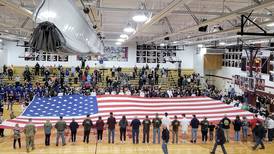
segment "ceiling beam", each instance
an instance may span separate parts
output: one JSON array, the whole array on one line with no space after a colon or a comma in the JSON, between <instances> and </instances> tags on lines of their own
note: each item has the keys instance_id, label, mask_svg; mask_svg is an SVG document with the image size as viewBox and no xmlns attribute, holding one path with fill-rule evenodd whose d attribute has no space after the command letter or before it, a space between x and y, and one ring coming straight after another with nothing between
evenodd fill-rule
<instances>
[{"instance_id":1,"label":"ceiling beam","mask_svg":"<svg viewBox=\"0 0 274 154\"><path fill-rule=\"evenodd\" d=\"M32 18L32 12L22 7L7 0L0 0L0 4L4 5L5 6L6 6L11 9L15 12L22 15L26 16L30 18Z\"/></svg>"},{"instance_id":2,"label":"ceiling beam","mask_svg":"<svg viewBox=\"0 0 274 154\"><path fill-rule=\"evenodd\" d=\"M239 12L248 12L254 10L264 9L265 8L273 5L274 4L274 0L266 0L260 4L256 4L246 7L236 10L226 15L222 15L222 16L211 19L201 23L197 25L192 26L184 28L181 29L176 32L168 34L158 37L155 38L146 42L147 43L149 43L164 39L164 38L169 37L175 36L179 34L184 33L195 30L196 31L198 31L198 28L202 26L210 25L218 23L235 17L236 16L240 15Z\"/></svg>"},{"instance_id":3,"label":"ceiling beam","mask_svg":"<svg viewBox=\"0 0 274 154\"><path fill-rule=\"evenodd\" d=\"M24 28L26 24L27 24L30 19L28 16L24 21L20 27L23 28Z\"/></svg>"},{"instance_id":4,"label":"ceiling beam","mask_svg":"<svg viewBox=\"0 0 274 154\"><path fill-rule=\"evenodd\" d=\"M184 4L185 9L186 8L188 12L191 16L197 25L198 24L199 24L200 21L199 20L193 12L192 14L192 12L188 5Z\"/></svg>"},{"instance_id":5,"label":"ceiling beam","mask_svg":"<svg viewBox=\"0 0 274 154\"><path fill-rule=\"evenodd\" d=\"M215 32L204 34L194 36L186 38L184 38L178 41L179 42L194 40L202 37L209 37L218 35L222 35L223 36L224 34L231 33L235 33L236 35L236 32L240 31L240 27L232 27L234 28L223 30L224 31ZM260 23L256 23L260 26L264 26L273 22L273 20L269 21L263 22ZM247 26L247 28L252 29L256 28L256 26L254 25L249 25L251 26Z\"/></svg>"},{"instance_id":6,"label":"ceiling beam","mask_svg":"<svg viewBox=\"0 0 274 154\"><path fill-rule=\"evenodd\" d=\"M261 4L261 1L259 0L251 0L254 2L258 4Z\"/></svg>"},{"instance_id":7,"label":"ceiling beam","mask_svg":"<svg viewBox=\"0 0 274 154\"><path fill-rule=\"evenodd\" d=\"M154 24L158 22L160 20L168 15L173 10L178 7L179 4L185 1L186 0L172 0L174 1L170 2L168 6L163 9L159 12L155 14L155 15L151 17L151 19L140 26L138 28L134 34L130 36L128 40L126 41L130 41L131 40L149 28ZM189 3L192 0L188 0Z\"/></svg>"},{"instance_id":8,"label":"ceiling beam","mask_svg":"<svg viewBox=\"0 0 274 154\"><path fill-rule=\"evenodd\" d=\"M0 26L6 27L10 27L8 28L13 27L11 25L3 23L0 22Z\"/></svg>"},{"instance_id":9,"label":"ceiling beam","mask_svg":"<svg viewBox=\"0 0 274 154\"><path fill-rule=\"evenodd\" d=\"M126 13L131 12L135 12L139 10L135 8L125 8L107 7L97 7L96 9L106 12L124 12ZM201 15L218 16L230 14L228 13L219 12L205 11L192 11L190 12L197 15ZM190 15L190 13L189 11L179 10L174 10L169 14L176 15ZM268 14L264 14L254 13L253 16L256 17L270 17L272 16ZM156 13L162 11L159 9L147 9L148 12ZM248 12L242 12L239 14L248 14Z\"/></svg>"}]
</instances>

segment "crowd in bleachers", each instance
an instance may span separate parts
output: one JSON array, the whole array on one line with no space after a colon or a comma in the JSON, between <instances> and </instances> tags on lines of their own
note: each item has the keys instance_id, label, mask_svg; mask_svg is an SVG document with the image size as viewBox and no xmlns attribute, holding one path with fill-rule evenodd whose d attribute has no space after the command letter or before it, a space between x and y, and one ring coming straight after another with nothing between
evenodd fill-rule
<instances>
[{"instance_id":1,"label":"crowd in bleachers","mask_svg":"<svg viewBox=\"0 0 274 154\"><path fill-rule=\"evenodd\" d=\"M52 65L48 67L40 66L38 62L32 69L27 66L25 66L23 73L23 82L18 74L13 76L14 73L13 66L8 67L4 65L0 80L7 76L11 79L15 80L14 84L7 84L0 81L0 96L1 104L6 101L8 109L12 109L13 102L18 102L24 106L28 105L28 102L32 100L33 96L46 97L56 96L60 94L64 95L78 93L86 95L102 95L106 94L117 95L129 95L145 97L167 97L200 96L207 96L224 102L243 109L266 117L269 114L265 104L273 103L273 99L265 97L258 97L257 104L255 107L247 103L247 97L244 95L236 96L234 88L230 86L227 93L216 89L214 85L211 85L206 82L206 87L201 87L201 78L199 74L183 75L178 78L178 82L176 87L168 88L163 89L159 80L159 76L162 80L167 78L169 70L162 68L160 68L158 64L155 68L151 68L147 65L139 69L135 66L130 74L123 73L121 67L113 67L110 69L111 75L104 78L101 71L95 68L91 73L90 66L80 66L69 68L63 68L61 65L57 67ZM139 80L138 85L133 85L128 82L131 80ZM42 81L31 82L34 77L41 77ZM98 83L106 83L106 86L98 86ZM71 86L73 84L79 84L75 87Z\"/></svg>"},{"instance_id":2,"label":"crowd in bleachers","mask_svg":"<svg viewBox=\"0 0 274 154\"><path fill-rule=\"evenodd\" d=\"M26 65L23 72L24 83L18 74L13 78L13 66L8 67L4 65L0 80L7 75L9 79L15 79L15 83L13 84L0 83L0 100L7 102L9 109L12 108L12 104L15 102L25 103L31 101L34 95L42 97L47 97L56 96L61 93L62 95L78 93L86 95L101 95L105 94L120 95L129 95L145 97L166 97L199 96L206 96L223 101L228 104L232 104L237 107L239 106L244 109L254 113L258 113L261 115L266 115L268 114L264 106L266 102L273 101L273 99L264 99L260 96L256 107L251 106L247 103L247 99L245 95L240 96L236 96L234 88L230 87L227 93L217 90L214 85L211 85L206 82L206 87L201 87L201 78L199 74L183 75L178 78L178 82L176 87L163 89L159 81L159 77L162 79L166 79L169 71L166 69L160 68L158 64L155 68L151 68L147 65L138 70L136 66L132 69L135 70L129 74L122 72L122 68L113 66L110 70L112 76L108 76L104 79L100 70L95 68L91 73L90 68L91 67L83 65L80 69L80 66L69 68L63 68L61 65L57 67L52 65L48 67L40 66L38 62L32 70ZM131 80L135 80L139 80L138 85L133 85L128 82ZM43 79L41 81L31 82L34 77L40 77ZM101 87L97 85L99 83L106 83L106 85ZM73 87L72 84L79 84L79 86ZM10 69L12 73L8 73Z\"/></svg>"},{"instance_id":3,"label":"crowd in bleachers","mask_svg":"<svg viewBox=\"0 0 274 154\"><path fill-rule=\"evenodd\" d=\"M227 95L225 95L221 97L221 101L222 101L227 104L231 105L235 107L238 107L242 109L258 115L266 117L270 114L269 112L269 108L270 104L273 104L274 99L269 97L263 96L258 96L256 102L256 106L252 106L252 105L248 103L248 100L246 94L242 94L244 95L236 95L232 97L230 97Z\"/></svg>"}]
</instances>

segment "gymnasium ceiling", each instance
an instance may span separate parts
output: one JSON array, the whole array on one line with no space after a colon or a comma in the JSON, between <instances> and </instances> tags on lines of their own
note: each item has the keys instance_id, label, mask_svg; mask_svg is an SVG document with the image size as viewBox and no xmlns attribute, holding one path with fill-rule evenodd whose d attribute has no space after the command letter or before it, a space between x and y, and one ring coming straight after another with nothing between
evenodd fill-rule
<instances>
[{"instance_id":1,"label":"gymnasium ceiling","mask_svg":"<svg viewBox=\"0 0 274 154\"><path fill-rule=\"evenodd\" d=\"M269 32L273 32L273 27L265 26L273 21L274 0L83 0L85 6L90 8L90 17L85 15L88 22L92 25L97 25L97 33L101 33L105 44L114 44L123 32L123 29L129 24L137 28L136 33L130 36L126 42L151 43L168 43L183 44L212 43L216 41L225 41L228 43L235 41L237 37L236 34L239 30L240 20L240 14L248 15L254 9L251 19L260 25ZM34 26L31 15L35 7L39 2L39 0L0 0L0 29L1 37L5 39L15 39L28 40ZM137 23L132 20L132 16L136 14L142 2L145 4L146 10L152 19L146 23ZM209 24L207 32L199 32L198 27ZM269 41L269 37L259 37L249 36L242 39L251 40L261 38L265 38ZM83 6L79 0L75 0L79 6L79 10L83 10ZM247 30L255 32L260 31L252 26ZM223 27L222 31L215 30L213 29L219 26ZM169 41L164 41L165 37L169 37ZM206 19L206 22L202 22L202 19ZM247 22L248 26L251 23Z\"/></svg>"}]
</instances>

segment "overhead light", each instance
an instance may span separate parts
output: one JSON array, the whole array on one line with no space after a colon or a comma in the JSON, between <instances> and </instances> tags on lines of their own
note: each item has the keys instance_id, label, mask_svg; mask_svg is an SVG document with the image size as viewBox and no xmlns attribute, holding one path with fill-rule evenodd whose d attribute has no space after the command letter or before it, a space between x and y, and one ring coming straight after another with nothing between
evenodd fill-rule
<instances>
[{"instance_id":1,"label":"overhead light","mask_svg":"<svg viewBox=\"0 0 274 154\"><path fill-rule=\"evenodd\" d=\"M203 44L199 44L197 45L199 48L203 48L205 46Z\"/></svg>"},{"instance_id":2,"label":"overhead light","mask_svg":"<svg viewBox=\"0 0 274 154\"><path fill-rule=\"evenodd\" d=\"M160 46L165 46L165 44L163 43L161 43Z\"/></svg>"},{"instance_id":3,"label":"overhead light","mask_svg":"<svg viewBox=\"0 0 274 154\"><path fill-rule=\"evenodd\" d=\"M218 44L222 46L225 45L227 44L224 42L221 42Z\"/></svg>"},{"instance_id":4,"label":"overhead light","mask_svg":"<svg viewBox=\"0 0 274 154\"><path fill-rule=\"evenodd\" d=\"M124 42L126 40L124 39L117 39L118 42Z\"/></svg>"},{"instance_id":5,"label":"overhead light","mask_svg":"<svg viewBox=\"0 0 274 154\"><path fill-rule=\"evenodd\" d=\"M274 27L274 22L267 24L268 27Z\"/></svg>"},{"instance_id":6,"label":"overhead light","mask_svg":"<svg viewBox=\"0 0 274 154\"><path fill-rule=\"evenodd\" d=\"M48 19L49 18L56 18L56 16L57 16L55 12L51 11L44 11L43 13L42 11L38 18L40 17Z\"/></svg>"},{"instance_id":7,"label":"overhead light","mask_svg":"<svg viewBox=\"0 0 274 154\"><path fill-rule=\"evenodd\" d=\"M120 38L127 39L128 39L128 35L126 34L122 34L121 33Z\"/></svg>"},{"instance_id":8,"label":"overhead light","mask_svg":"<svg viewBox=\"0 0 274 154\"><path fill-rule=\"evenodd\" d=\"M177 42L179 41L175 41L171 43L176 44L179 43Z\"/></svg>"},{"instance_id":9,"label":"overhead light","mask_svg":"<svg viewBox=\"0 0 274 154\"><path fill-rule=\"evenodd\" d=\"M127 27L122 30L127 33L131 33L135 32L135 29L130 26Z\"/></svg>"},{"instance_id":10,"label":"overhead light","mask_svg":"<svg viewBox=\"0 0 274 154\"><path fill-rule=\"evenodd\" d=\"M148 20L148 18L145 14L141 13L143 14L139 14L132 17L132 19L136 22L144 22Z\"/></svg>"},{"instance_id":11,"label":"overhead light","mask_svg":"<svg viewBox=\"0 0 274 154\"><path fill-rule=\"evenodd\" d=\"M1 42L4 40L0 39L0 43Z\"/></svg>"},{"instance_id":12,"label":"overhead light","mask_svg":"<svg viewBox=\"0 0 274 154\"><path fill-rule=\"evenodd\" d=\"M119 42L114 43L117 45L121 45L123 43Z\"/></svg>"}]
</instances>

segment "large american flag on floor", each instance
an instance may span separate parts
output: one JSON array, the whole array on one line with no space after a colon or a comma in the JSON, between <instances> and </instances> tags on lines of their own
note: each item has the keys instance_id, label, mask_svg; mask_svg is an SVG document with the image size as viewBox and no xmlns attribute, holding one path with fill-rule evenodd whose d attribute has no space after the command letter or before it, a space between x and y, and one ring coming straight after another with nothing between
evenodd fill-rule
<instances>
[{"instance_id":1,"label":"large american flag on floor","mask_svg":"<svg viewBox=\"0 0 274 154\"><path fill-rule=\"evenodd\" d=\"M147 114L151 118L155 117L155 113L159 113L160 117L162 117L166 111L172 120L175 114L180 118L182 113L186 114L187 118L191 119L192 115L195 113L199 120L201 120L205 117L207 117L209 121L218 121L226 114L229 118L234 119L236 115L245 116L250 119L252 118L253 114L248 112L224 103L218 100L215 100L208 97L194 97L172 98L146 98L134 96L112 95L94 96L73 95L61 96L47 98L41 98L35 97L30 104L21 115L16 118L11 120L7 120L2 123L1 127L6 128L12 128L17 122L21 128L27 123L29 118L32 118L33 122L37 127L41 127L48 118L53 123L57 122L60 116L63 116L66 122L70 123L73 117L79 124L84 120L87 114L90 114L92 121L97 121L98 116L102 116L102 119L106 121L112 111L117 120L120 120L123 115L125 115L130 122L136 115L142 121Z\"/></svg>"}]
</instances>

